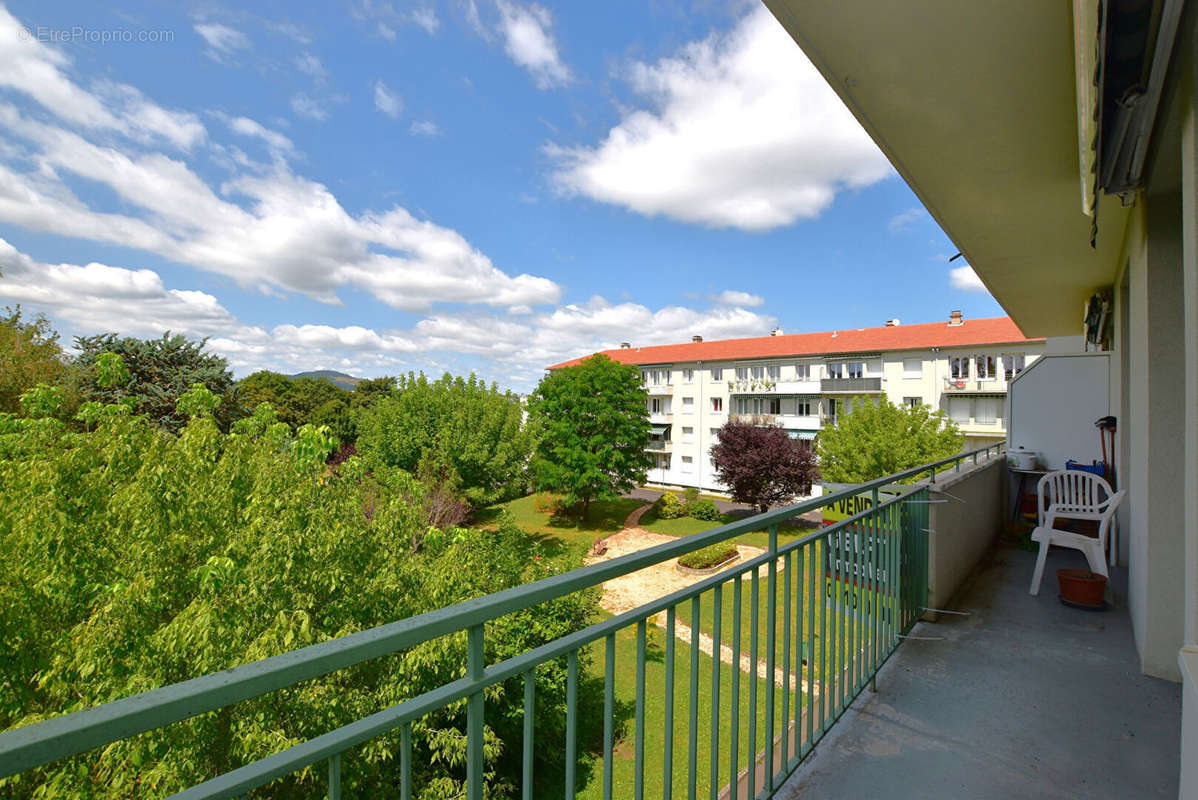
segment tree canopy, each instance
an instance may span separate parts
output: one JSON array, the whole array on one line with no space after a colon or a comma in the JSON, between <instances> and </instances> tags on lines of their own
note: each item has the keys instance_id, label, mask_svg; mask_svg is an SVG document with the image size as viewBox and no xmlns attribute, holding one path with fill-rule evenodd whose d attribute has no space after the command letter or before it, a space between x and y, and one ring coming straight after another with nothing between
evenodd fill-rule
<instances>
[{"instance_id":1,"label":"tree canopy","mask_svg":"<svg viewBox=\"0 0 1198 800\"><path fill-rule=\"evenodd\" d=\"M23 316L20 306L0 312L0 412L16 413L19 409L19 396L39 384L53 384L59 382L68 370L67 360L59 343L59 337L45 317L40 315L32 319Z\"/></svg>"},{"instance_id":2,"label":"tree canopy","mask_svg":"<svg viewBox=\"0 0 1198 800\"><path fill-rule=\"evenodd\" d=\"M295 428L308 424L327 426L341 442L351 442L357 437L353 411L356 392L345 390L325 379L308 377L291 378L280 373L263 370L252 374L238 382L235 390L238 404L245 409L253 409L263 402L270 403L275 408L280 420Z\"/></svg>"},{"instance_id":3,"label":"tree canopy","mask_svg":"<svg viewBox=\"0 0 1198 800\"><path fill-rule=\"evenodd\" d=\"M402 471L390 471L381 482L355 457L333 470L324 465L333 437L312 425L293 433L266 404L223 434L210 414L221 401L200 383L180 396L177 412L188 420L175 436L166 434L123 404L87 404L88 431L77 431L51 416L0 414L0 629L7 655L0 690L0 729L23 725L326 640L543 577L548 571L534 542L507 524L488 532L429 528ZM446 636L368 663L125 740L0 782L2 797L93 798L161 797L244 763L269 755L439 686L459 672L466 660L465 636ZM463 796L465 767L465 704L461 701L422 717L413 724L414 795L425 799ZM595 593L583 591L488 622L485 658L492 664L580 629L593 619ZM496 800L512 797L521 768L520 736L523 685L519 677L487 691L485 793ZM348 796L397 797L399 739L397 730L361 745L343 779ZM564 733L566 679L564 658L538 666L536 728L543 741L558 741ZM254 797L324 798L326 783L318 771L292 774L254 792ZM537 757L538 793L560 783L561 751L542 748ZM108 377L121 377L119 359L103 360ZM30 410L53 405L31 397Z\"/></svg>"},{"instance_id":4,"label":"tree canopy","mask_svg":"<svg viewBox=\"0 0 1198 800\"><path fill-rule=\"evenodd\" d=\"M855 483L869 481L954 455L962 450L963 438L956 425L941 412L934 411L928 406L897 406L884 398L877 402L861 401L851 410L839 416L837 424L820 432L817 442L817 450L823 479L832 482Z\"/></svg>"},{"instance_id":5,"label":"tree canopy","mask_svg":"<svg viewBox=\"0 0 1198 800\"><path fill-rule=\"evenodd\" d=\"M108 404L123 401L130 403L133 414L146 416L155 426L177 433L187 420L175 410L177 399L197 384L202 384L222 401L214 417L225 430L240 413L232 395L233 378L225 358L206 350L207 339L191 340L182 335L166 332L161 338L144 340L131 337L120 337L112 333L75 338L75 346L80 351L75 363L80 367L80 389L83 400ZM126 370L123 380L104 386L97 382L93 366L104 353L119 354Z\"/></svg>"},{"instance_id":6,"label":"tree canopy","mask_svg":"<svg viewBox=\"0 0 1198 800\"><path fill-rule=\"evenodd\" d=\"M610 498L632 489L645 480L651 461L645 452L650 436L646 396L638 367L618 363L599 353L574 366L557 370L543 379L529 399L530 421L538 432L539 440L533 465L535 479L540 489L561 493L568 504L582 504L584 517L592 500Z\"/></svg>"},{"instance_id":7,"label":"tree canopy","mask_svg":"<svg viewBox=\"0 0 1198 800\"><path fill-rule=\"evenodd\" d=\"M531 436L523 424L519 398L471 376L467 379L447 375L430 382L423 374L397 378L395 391L383 395L359 414L357 450L371 468L396 468L424 476L434 476L460 490L475 507L519 496L527 488L527 464L532 446Z\"/></svg>"},{"instance_id":8,"label":"tree canopy","mask_svg":"<svg viewBox=\"0 0 1198 800\"><path fill-rule=\"evenodd\" d=\"M728 489L734 499L754 506L762 512L795 496L810 494L812 483L820 477L813 453L799 441L790 439L784 429L770 425L760 425L747 421L730 421L719 429L718 439L709 452L718 478Z\"/></svg>"}]
</instances>

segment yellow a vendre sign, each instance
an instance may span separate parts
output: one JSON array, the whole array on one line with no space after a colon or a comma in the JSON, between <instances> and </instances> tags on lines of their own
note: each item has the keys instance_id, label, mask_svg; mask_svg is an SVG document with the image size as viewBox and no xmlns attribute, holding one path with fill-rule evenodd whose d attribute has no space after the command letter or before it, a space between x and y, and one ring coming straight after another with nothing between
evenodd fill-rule
<instances>
[{"instance_id":1,"label":"yellow a vendre sign","mask_svg":"<svg viewBox=\"0 0 1198 800\"><path fill-rule=\"evenodd\" d=\"M823 557L826 602L835 609L852 612L862 611L866 616L873 616L875 607L881 604L884 618L888 618L898 588L890 573L899 560L892 550L899 545L898 538L881 529L881 524L868 519L845 527L824 539ZM872 491L843 498L824 507L822 521L826 527L873 508ZM829 494L846 489L848 485L824 484L824 493ZM898 495L898 490L879 490L879 502Z\"/></svg>"}]
</instances>

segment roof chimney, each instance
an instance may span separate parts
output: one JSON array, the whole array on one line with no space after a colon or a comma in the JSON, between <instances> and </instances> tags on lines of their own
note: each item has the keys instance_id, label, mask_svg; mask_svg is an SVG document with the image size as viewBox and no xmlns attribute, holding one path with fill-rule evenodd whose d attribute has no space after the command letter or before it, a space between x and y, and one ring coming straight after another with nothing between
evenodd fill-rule
<instances>
[{"instance_id":1,"label":"roof chimney","mask_svg":"<svg viewBox=\"0 0 1198 800\"><path fill-rule=\"evenodd\" d=\"M703 341L703 337L700 335L693 335L692 338L692 342L696 343L700 343Z\"/></svg>"},{"instance_id":2,"label":"roof chimney","mask_svg":"<svg viewBox=\"0 0 1198 800\"><path fill-rule=\"evenodd\" d=\"M622 342L620 345L620 349L630 349L632 345L628 342Z\"/></svg>"},{"instance_id":3,"label":"roof chimney","mask_svg":"<svg viewBox=\"0 0 1198 800\"><path fill-rule=\"evenodd\" d=\"M893 318L886 321L886 327L896 327L901 324L901 320L898 318Z\"/></svg>"},{"instance_id":4,"label":"roof chimney","mask_svg":"<svg viewBox=\"0 0 1198 800\"><path fill-rule=\"evenodd\" d=\"M963 324L963 318L961 310L954 310L950 312L949 326L958 326Z\"/></svg>"},{"instance_id":5,"label":"roof chimney","mask_svg":"<svg viewBox=\"0 0 1198 800\"><path fill-rule=\"evenodd\" d=\"M781 327L776 327L772 330L770 335L775 337L783 335L783 331Z\"/></svg>"}]
</instances>

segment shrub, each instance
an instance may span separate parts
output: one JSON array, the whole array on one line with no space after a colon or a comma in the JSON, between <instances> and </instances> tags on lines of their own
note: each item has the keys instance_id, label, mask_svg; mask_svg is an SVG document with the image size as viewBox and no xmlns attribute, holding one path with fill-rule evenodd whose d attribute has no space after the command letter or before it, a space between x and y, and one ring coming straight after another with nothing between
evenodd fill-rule
<instances>
[{"instance_id":1,"label":"shrub","mask_svg":"<svg viewBox=\"0 0 1198 800\"><path fill-rule=\"evenodd\" d=\"M679 558L679 564L689 569L708 569L724 563L738 554L736 546L730 542L724 542L715 544L687 554Z\"/></svg>"},{"instance_id":2,"label":"shrub","mask_svg":"<svg viewBox=\"0 0 1198 800\"><path fill-rule=\"evenodd\" d=\"M708 498L698 498L687 504L687 515L695 519L710 521L716 521L722 519L722 515L714 501Z\"/></svg>"},{"instance_id":3,"label":"shrub","mask_svg":"<svg viewBox=\"0 0 1198 800\"><path fill-rule=\"evenodd\" d=\"M562 515L565 511L565 505L562 496L554 493L541 491L535 494L533 500L534 509L539 513L545 513L553 516Z\"/></svg>"},{"instance_id":4,"label":"shrub","mask_svg":"<svg viewBox=\"0 0 1198 800\"><path fill-rule=\"evenodd\" d=\"M687 504L695 502L699 496L699 490L695 487L687 487L683 493L683 498Z\"/></svg>"},{"instance_id":5,"label":"shrub","mask_svg":"<svg viewBox=\"0 0 1198 800\"><path fill-rule=\"evenodd\" d=\"M686 508L677 495L671 492L665 492L655 503L653 507L653 511L659 519L676 519L686 516Z\"/></svg>"}]
</instances>

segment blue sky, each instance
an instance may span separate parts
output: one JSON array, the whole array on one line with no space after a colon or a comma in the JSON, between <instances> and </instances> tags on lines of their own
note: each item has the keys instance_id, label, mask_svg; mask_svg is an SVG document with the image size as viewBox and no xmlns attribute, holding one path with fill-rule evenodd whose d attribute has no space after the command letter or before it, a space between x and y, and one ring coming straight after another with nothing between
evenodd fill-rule
<instances>
[{"instance_id":1,"label":"blue sky","mask_svg":"<svg viewBox=\"0 0 1198 800\"><path fill-rule=\"evenodd\" d=\"M411 370L470 372L518 390L529 390L547 364L630 340L636 345L766 334L776 325L791 332L942 319L956 307L972 318L1003 313L964 264L946 262L955 249L774 19L761 6L743 2L618 2L545 5L508 0L395 3L358 1L336 4L265 3L251 12L231 4L9 3L0 16L0 302L45 312L66 336L112 330L147 337L169 329L207 338L241 376L257 369L338 369L365 377Z\"/></svg>"}]
</instances>

